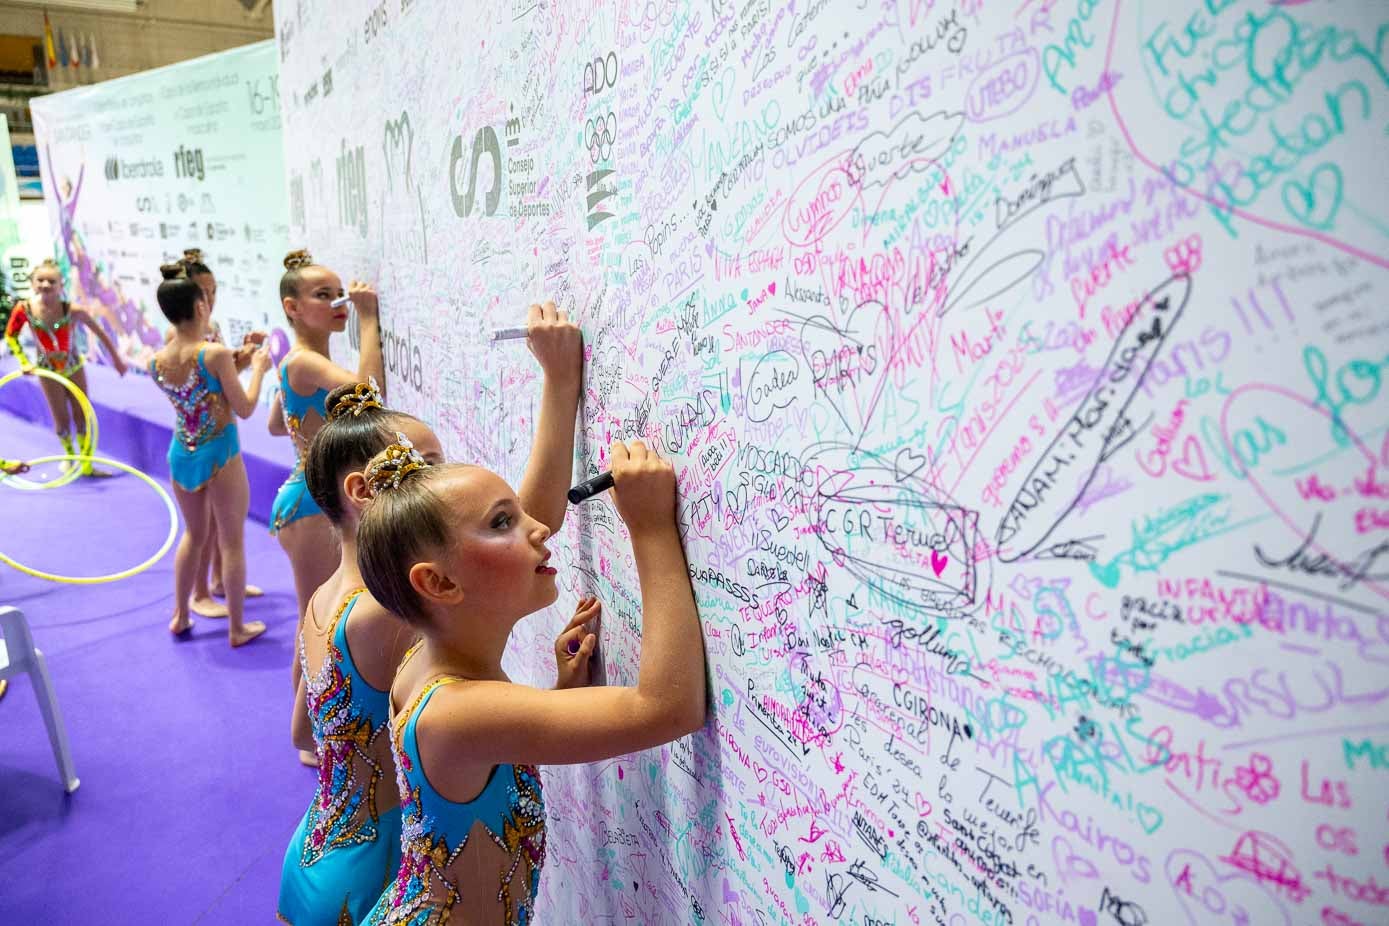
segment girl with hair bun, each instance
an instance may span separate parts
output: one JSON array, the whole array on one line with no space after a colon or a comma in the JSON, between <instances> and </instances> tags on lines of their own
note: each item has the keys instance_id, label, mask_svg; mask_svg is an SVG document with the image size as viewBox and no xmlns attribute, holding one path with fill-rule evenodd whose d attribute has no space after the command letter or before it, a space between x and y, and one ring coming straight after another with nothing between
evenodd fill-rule
<instances>
[{"instance_id":1,"label":"girl with hair bun","mask_svg":"<svg viewBox=\"0 0 1389 926\"><path fill-rule=\"evenodd\" d=\"M375 379L385 392L385 372L381 346L376 292L368 284L352 281L346 291L336 273L314 263L307 249L287 253L279 289L283 309L293 331L293 344L279 366L279 392L271 407L269 426L272 434L291 436L296 452L296 466L277 493L273 506L270 529L290 560L295 584L298 620L302 623L311 595L333 572L339 560L332 529L308 490L303 468L310 443L326 419L325 400L330 391L342 385ZM349 317L348 306L331 304L342 296L349 294L358 314L359 360L356 372L334 364L329 352L330 335L344 331ZM297 688L300 676L299 660L292 663L292 685ZM313 754L301 749L300 760L312 766Z\"/></svg>"},{"instance_id":2,"label":"girl with hair bun","mask_svg":"<svg viewBox=\"0 0 1389 926\"><path fill-rule=\"evenodd\" d=\"M176 553L174 614L168 629L177 636L190 632L193 622L188 612L195 572L212 531L216 530L221 545L230 644L238 648L266 631L262 621L243 622L245 586L244 523L249 506L249 488L234 416L246 418L254 411L270 360L267 347L258 348L250 357L251 377L249 387L244 390L237 375L233 350L206 342L205 335L211 308L202 288L190 278L182 262L160 267L164 280L156 291L160 308L174 328L174 336L151 358L149 373L174 406L176 414L175 433L167 456L174 494L184 517L185 529Z\"/></svg>"},{"instance_id":3,"label":"girl with hair bun","mask_svg":"<svg viewBox=\"0 0 1389 926\"><path fill-rule=\"evenodd\" d=\"M95 334L118 374L124 376L128 368L110 337L84 309L75 308L63 298L63 282L59 266L53 259L45 259L29 274L34 297L14 305L5 329L6 343L25 374L37 368L65 376L85 394L89 393L84 364L84 348L80 334L83 327ZM39 384L51 411L54 429L66 453L72 455L85 440L83 412L77 400L62 385L47 378L39 378ZM33 331L37 349L35 359L29 358L18 338L26 324ZM93 466L89 459L78 463L74 461L66 465L80 465L82 476L105 477L112 474Z\"/></svg>"},{"instance_id":4,"label":"girl with hair bun","mask_svg":"<svg viewBox=\"0 0 1389 926\"><path fill-rule=\"evenodd\" d=\"M398 868L401 843L401 813L387 731L388 693L396 667L416 635L364 588L357 560L357 528L369 495L361 470L373 457L404 436L427 463L443 463L443 449L436 435L414 416L388 409L374 382L341 385L327 396L327 420L312 441L304 468L308 489L341 538L341 557L336 571L311 597L296 645L301 670L290 728L297 747L315 752L319 770L318 788L285 853L278 907L280 919L299 925L362 921ZM564 492L572 465L574 424L581 381L582 341L577 328L549 305L533 307L529 341L545 375L536 441L523 483L523 496L558 530L565 515ZM585 625L597 619L597 600L585 599L555 642L559 688L586 685L596 638Z\"/></svg>"},{"instance_id":5,"label":"girl with hair bun","mask_svg":"<svg viewBox=\"0 0 1389 926\"><path fill-rule=\"evenodd\" d=\"M225 597L221 571L220 545L214 524L195 572L194 585L190 607L193 613L210 618L223 617L228 614L226 606L215 601L213 597ZM208 303L210 315L205 340L212 344L225 344L223 337L216 320L210 316L215 311L217 288L215 276L199 248L187 248L179 261L185 269L187 276L201 288ZM245 335L242 345L234 350L234 364L238 374L247 368L255 351L267 341L264 331L252 331ZM247 582L245 595L249 598L263 596L263 590ZM164 332L166 344L174 337L175 330L172 326Z\"/></svg>"},{"instance_id":6,"label":"girl with hair bun","mask_svg":"<svg viewBox=\"0 0 1389 926\"><path fill-rule=\"evenodd\" d=\"M706 668L698 615L676 524L675 469L639 441L611 446L614 502L631 535L642 598L641 658L637 685L543 690L511 682L501 665L512 629L522 618L554 603L559 593L547 543L551 530L532 516L500 477L478 466L432 465L403 438L370 462L362 479L373 498L364 510L357 534L357 555L364 583L376 600L422 636L398 667L389 697L392 740L402 805L402 860L395 878L364 922L370 926L427 922L532 923L546 845L545 809L538 765L595 762L673 741L702 727L706 708Z\"/></svg>"}]
</instances>

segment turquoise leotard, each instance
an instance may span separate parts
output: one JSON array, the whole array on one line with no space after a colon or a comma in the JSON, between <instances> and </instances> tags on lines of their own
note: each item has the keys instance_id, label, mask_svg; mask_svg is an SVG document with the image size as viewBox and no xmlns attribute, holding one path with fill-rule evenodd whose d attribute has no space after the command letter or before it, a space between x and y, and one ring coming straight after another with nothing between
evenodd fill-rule
<instances>
[{"instance_id":1,"label":"turquoise leotard","mask_svg":"<svg viewBox=\"0 0 1389 926\"><path fill-rule=\"evenodd\" d=\"M330 390L320 388L306 397L298 393L290 386L287 362L282 362L280 368L281 400L286 424L296 448L296 466L288 478L278 491L272 507L270 532L274 534L291 522L323 513L308 491L303 468L308 441L300 435L304 417L312 410L322 418L326 416L325 403Z\"/></svg>"},{"instance_id":2,"label":"turquoise leotard","mask_svg":"<svg viewBox=\"0 0 1389 926\"><path fill-rule=\"evenodd\" d=\"M334 926L361 923L400 865L401 809L394 806L378 813L375 796L380 778L391 771L378 751L389 721L389 693L371 687L356 670L347 641L347 619L364 588L351 592L340 606L328 631L328 655L317 674L310 674L301 635L298 649L319 765L319 782L314 798L290 842L285 855L277 909L280 920L299 926Z\"/></svg>"},{"instance_id":3,"label":"turquoise leotard","mask_svg":"<svg viewBox=\"0 0 1389 926\"><path fill-rule=\"evenodd\" d=\"M439 687L461 680L443 676L428 683L408 710L392 719L392 742L402 800L402 856L399 871L365 921L366 926L418 925L443 922L451 917L508 924L531 924L545 849L545 815L540 776L534 765L496 765L480 795L466 803L449 801L432 788L424 772L417 745L416 724ZM466 879L468 872L476 879L478 872L495 872L486 883Z\"/></svg>"},{"instance_id":4,"label":"turquoise leotard","mask_svg":"<svg viewBox=\"0 0 1389 926\"><path fill-rule=\"evenodd\" d=\"M205 367L205 346L198 350L196 365L182 384L174 385L159 371L156 361L152 359L149 366L151 376L170 400L177 414L175 431L167 456L172 481L185 491L195 492L203 488L220 469L234 459L240 451L238 430L235 421L230 419L220 381Z\"/></svg>"}]
</instances>

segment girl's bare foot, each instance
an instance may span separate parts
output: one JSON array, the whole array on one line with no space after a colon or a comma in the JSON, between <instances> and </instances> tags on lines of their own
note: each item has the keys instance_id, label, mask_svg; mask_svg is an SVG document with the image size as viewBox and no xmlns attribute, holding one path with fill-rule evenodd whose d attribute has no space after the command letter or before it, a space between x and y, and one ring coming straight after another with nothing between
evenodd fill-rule
<instances>
[{"instance_id":1,"label":"girl's bare foot","mask_svg":"<svg viewBox=\"0 0 1389 926\"><path fill-rule=\"evenodd\" d=\"M239 647L249 642L264 633L267 628L263 621L250 621L244 623L240 631L229 631L230 642L232 647Z\"/></svg>"},{"instance_id":2,"label":"girl's bare foot","mask_svg":"<svg viewBox=\"0 0 1389 926\"><path fill-rule=\"evenodd\" d=\"M317 767L319 764L316 754L314 752L300 749L298 754L300 763L309 767Z\"/></svg>"},{"instance_id":3,"label":"girl's bare foot","mask_svg":"<svg viewBox=\"0 0 1389 926\"><path fill-rule=\"evenodd\" d=\"M226 606L214 601L209 597L195 597L190 600L190 609L198 615L210 618L224 618L228 616L228 610Z\"/></svg>"},{"instance_id":4,"label":"girl's bare foot","mask_svg":"<svg viewBox=\"0 0 1389 926\"><path fill-rule=\"evenodd\" d=\"M176 615L171 621L169 625L169 631L176 636L183 636L191 631L193 624L192 618L186 615L180 616Z\"/></svg>"},{"instance_id":5,"label":"girl's bare foot","mask_svg":"<svg viewBox=\"0 0 1389 926\"><path fill-rule=\"evenodd\" d=\"M248 598L260 597L264 595L263 590L259 587L248 583L245 587L245 597ZM225 598L225 593L223 587L219 585L216 585L211 588L211 595L220 598Z\"/></svg>"}]
</instances>

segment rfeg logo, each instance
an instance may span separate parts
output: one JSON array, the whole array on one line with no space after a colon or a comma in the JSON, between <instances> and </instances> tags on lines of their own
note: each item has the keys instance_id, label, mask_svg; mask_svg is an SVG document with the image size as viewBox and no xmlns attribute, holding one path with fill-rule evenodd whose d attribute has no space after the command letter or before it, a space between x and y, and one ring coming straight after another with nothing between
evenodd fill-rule
<instances>
[{"instance_id":1,"label":"rfeg logo","mask_svg":"<svg viewBox=\"0 0 1389 926\"><path fill-rule=\"evenodd\" d=\"M205 177L204 156L201 148L189 148L181 145L173 154L173 159L177 177L202 181Z\"/></svg>"}]
</instances>

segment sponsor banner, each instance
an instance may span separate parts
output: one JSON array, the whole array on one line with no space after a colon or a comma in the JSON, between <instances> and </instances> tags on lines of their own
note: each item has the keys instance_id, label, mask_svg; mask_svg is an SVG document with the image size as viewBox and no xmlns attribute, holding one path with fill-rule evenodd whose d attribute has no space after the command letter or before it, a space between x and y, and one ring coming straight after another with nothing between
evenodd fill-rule
<instances>
[{"instance_id":1,"label":"sponsor banner","mask_svg":"<svg viewBox=\"0 0 1389 926\"><path fill-rule=\"evenodd\" d=\"M273 42L263 42L146 72L32 100L37 151L52 228L54 254L64 269L68 298L93 310L134 368L143 370L150 355L162 343L166 324L155 299L160 264L181 256L186 248L199 248L219 284L214 316L228 341L236 344L247 331L286 329L277 289L283 254L290 249L280 129L277 52Z\"/></svg>"}]
</instances>

